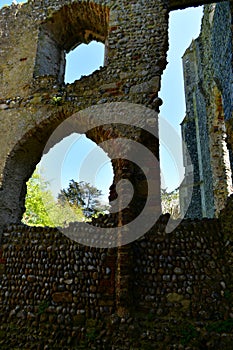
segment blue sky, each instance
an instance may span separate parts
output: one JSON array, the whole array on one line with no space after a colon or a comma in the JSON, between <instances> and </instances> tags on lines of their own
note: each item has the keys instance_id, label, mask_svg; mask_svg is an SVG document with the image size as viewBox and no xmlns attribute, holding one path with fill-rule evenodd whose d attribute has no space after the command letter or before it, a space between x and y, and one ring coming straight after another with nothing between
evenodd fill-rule
<instances>
[{"instance_id":1,"label":"blue sky","mask_svg":"<svg viewBox=\"0 0 233 350\"><path fill-rule=\"evenodd\" d=\"M199 35L202 15L203 11L202 7L170 12L170 18L168 64L162 78L162 87L159 96L163 99L164 103L161 109L160 115L168 121L176 134L180 138L180 124L185 115L185 105L183 79L182 61L181 58L187 48L191 43L192 39ZM80 77L80 75L87 75L96 68L103 65L104 56L103 45L93 42L88 45L82 45L74 51L69 54L69 59L67 60L66 79L67 82L72 82ZM162 187L172 190L178 187L181 181L178 166L182 163L182 159L177 160L174 156L173 152L166 148L166 140L170 139L171 135L166 133L166 130L161 130L161 151ZM111 168L110 163L106 163L104 170L97 178L96 187L106 184L103 189L105 192L108 191L109 175L111 176ZM69 175L69 162L64 170L65 177ZM70 151L75 153L76 146L81 146L81 143L74 144L74 148L73 146ZM175 145L180 148L179 153L182 158L181 142ZM83 147L91 147L87 138L84 146L84 142Z\"/></svg>"},{"instance_id":2,"label":"blue sky","mask_svg":"<svg viewBox=\"0 0 233 350\"><path fill-rule=\"evenodd\" d=\"M97 152L98 147L84 136L72 135L50 151L48 156L43 160L43 169L46 179L50 181L53 192L57 191L58 187L65 188L71 179L87 181L91 180L95 186L101 189L105 194L105 200L107 196L108 189L111 184L113 175L110 162L102 150ZM159 96L163 99L164 103L161 109L161 116L167 120L171 125L176 133L180 136L180 124L185 114L185 106L183 80L182 63L181 58L192 39L197 37L200 31L201 18L203 10L201 6L197 8L191 8L181 11L175 11L170 13L168 65L162 77L162 88ZM81 45L67 56L66 77L66 82L72 82L81 76L90 74L96 69L103 65L104 57L103 45L93 42L88 45ZM166 149L166 139L172 137L162 129L161 165L162 171L163 186L171 190L179 186L180 181L177 168L177 161L168 149ZM95 165L96 172L94 178L90 174L80 170L85 159L92 156L94 160L99 160L99 166ZM62 170L59 172L60 163L55 161L63 155ZM0 7L7 4L11 4L13 1L0 0ZM83 178L78 177L83 172ZM181 143L180 145L180 155L181 153Z\"/></svg>"},{"instance_id":3,"label":"blue sky","mask_svg":"<svg viewBox=\"0 0 233 350\"><path fill-rule=\"evenodd\" d=\"M198 7L196 8L187 8L189 9L175 11L170 13L169 26L169 40L168 63L162 77L162 86L159 95L163 101L163 105L161 106L160 115L167 120L179 136L180 138L181 132L180 125L185 115L185 102L183 78L182 62L181 58L193 39L197 38L200 32L201 22L203 11L203 7ZM161 156L160 158L162 173L165 181L162 184L164 188L168 188L170 190L177 188L180 183L179 173L177 167L178 162L170 152L166 150L166 137L169 139L171 135L166 135L166 130L160 130L160 135L163 141L160 151ZM180 149L178 153L182 156L182 147L180 142Z\"/></svg>"}]
</instances>

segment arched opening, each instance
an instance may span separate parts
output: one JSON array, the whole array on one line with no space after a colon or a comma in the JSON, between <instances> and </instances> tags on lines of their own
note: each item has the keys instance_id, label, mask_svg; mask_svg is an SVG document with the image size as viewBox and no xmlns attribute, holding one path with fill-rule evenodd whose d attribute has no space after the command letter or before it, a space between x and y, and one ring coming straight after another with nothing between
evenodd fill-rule
<instances>
[{"instance_id":1,"label":"arched opening","mask_svg":"<svg viewBox=\"0 0 233 350\"><path fill-rule=\"evenodd\" d=\"M82 75L90 74L104 64L104 43L107 37L108 29L108 21L109 11L107 7L95 3L78 2L62 6L58 11L54 11L42 24L39 31L37 52L34 73L34 77L43 76L54 76L59 84L64 83L66 60L67 57L68 72L66 78L66 82L72 82L77 79ZM75 58L75 64L71 62L68 56L70 51L71 55L84 50L83 47L88 48L89 53L85 53L85 59ZM93 46L97 47L101 52L99 61L95 59L92 62L92 66L86 64L88 56L93 57ZM51 201L53 200L54 194L52 190L50 192L48 189L49 180L45 179L42 182L42 187ZM41 175L35 172L32 177L32 187L38 180L38 176L41 183ZM80 146L85 149L89 146L86 145L92 141L87 140ZM104 191L105 203L107 200L106 185ZM103 168L99 177L103 178ZM87 66L89 70L88 73L84 70ZM33 164L34 170L38 161ZM72 136L66 138L72 141ZM73 175L69 180L75 180ZM59 190L65 190L65 186ZM53 152L56 147L53 145ZM41 152L37 159L41 157ZM85 181L80 179L80 182ZM60 146L62 148L62 141Z\"/></svg>"},{"instance_id":2,"label":"arched opening","mask_svg":"<svg viewBox=\"0 0 233 350\"><path fill-rule=\"evenodd\" d=\"M66 83L72 83L76 80L80 79L83 76L92 74L96 70L97 70L104 65L105 46L102 42L93 41L87 45L83 44L80 45L75 49L66 54L65 82Z\"/></svg>"},{"instance_id":3,"label":"arched opening","mask_svg":"<svg viewBox=\"0 0 233 350\"><path fill-rule=\"evenodd\" d=\"M38 124L28 132L19 140L14 148L8 156L2 177L2 185L0 193L1 208L0 213L1 227L10 223L20 223L25 209L25 199L27 191L26 183L31 177L42 157L45 154L63 139L74 133L79 134L83 134L92 129L91 121L95 121L93 117L88 120L88 116L83 110L83 115L79 115L75 123L69 123L70 120L69 115L59 114L52 112L47 116L47 119ZM99 144L103 138L100 130L94 130L93 134L87 135L90 139ZM103 168L108 161L105 159L97 169L95 174L103 178ZM52 142L48 142L51 136L58 128L58 132ZM68 121L65 128L60 123L65 120ZM107 193L105 191L105 196L104 201L106 202ZM105 179L105 189L108 186ZM98 183L98 176L97 177L97 185ZM109 179L110 184L112 179Z\"/></svg>"},{"instance_id":4,"label":"arched opening","mask_svg":"<svg viewBox=\"0 0 233 350\"><path fill-rule=\"evenodd\" d=\"M113 169L110 160L105 152L92 141L83 134L74 133L65 138L50 149L48 153L43 156L32 176L27 184L26 209L23 218L23 223L33 226L68 226L70 222L87 221L91 219L91 217L108 212L109 205L108 204L109 188L113 181Z\"/></svg>"},{"instance_id":5,"label":"arched opening","mask_svg":"<svg viewBox=\"0 0 233 350\"><path fill-rule=\"evenodd\" d=\"M32 174L41 158L43 152L44 146L55 128L59 125L61 121L59 117L52 114L50 116L50 121L46 120L29 131L19 140L7 158L2 176L1 191L0 190L1 209L0 211L1 227L10 223L17 223L21 222L22 216L25 209L26 183Z\"/></svg>"},{"instance_id":6,"label":"arched opening","mask_svg":"<svg viewBox=\"0 0 233 350\"><path fill-rule=\"evenodd\" d=\"M116 143L114 151L114 140L125 134L125 122L128 126L135 116L135 111L132 111L132 106L126 103L122 105L119 113L119 103L112 103L107 106L103 105L99 105L90 107L70 116L69 115L51 114L47 120L45 120L32 129L20 139L12 153L10 154L5 169L3 189L0 193L2 206L2 211L0 211L2 222L8 223L20 223L25 209L26 183L31 176L37 165L41 159L43 154L47 155L53 148L63 140L69 143L63 153L58 149L57 155L51 155L49 166L55 173L61 183L59 189L64 189L72 178L73 175L66 176L67 183L61 182L62 176L62 169L65 169L65 160L69 164L75 165L78 154L83 148L79 143L79 136L76 134L84 134L99 145L111 158L114 171L114 178L112 182L113 171L108 177L109 183L117 184L120 179L126 179L132 173L128 174L128 161L120 160L117 152L118 148ZM136 207L137 212L141 207L144 208L146 187L140 183L145 179L145 174L140 174L140 177L135 179L133 186L140 190L132 192L128 185L124 183L120 189L120 195L118 189L111 188L110 200L114 207L114 211L110 212L111 225L118 225L118 213L125 212L129 213L131 207ZM82 169L84 177L79 178L75 177L73 180L90 182L88 175L97 179L96 185L98 183L98 174L107 189L109 187L103 175L102 169L107 162L106 158L99 164L97 155L91 150L82 163ZM74 140L70 140L70 135L78 138L79 147L73 152L75 156L75 160L69 159L69 155L70 145L74 144ZM112 117L110 111L115 115L123 115L122 123L112 125ZM141 107L140 112L136 111L140 117L145 108ZM46 177L49 182L53 179L53 174ZM74 168L75 175L78 173L77 168ZM49 203L48 195L44 200ZM58 160L58 168L54 165ZM131 219L135 213L127 217ZM109 219L104 215L103 220ZM134 131L140 132L137 128L130 133ZM125 121L125 115L129 118ZM43 174L43 165L42 163L42 176ZM125 153L125 146L122 152ZM132 167L138 164L134 165L132 160ZM46 184L46 179L42 184ZM159 172L155 169L156 174ZM105 199L108 195L106 192ZM120 201L116 201L120 197ZM35 225L35 221L31 223ZM38 187L36 183L36 190Z\"/></svg>"}]
</instances>

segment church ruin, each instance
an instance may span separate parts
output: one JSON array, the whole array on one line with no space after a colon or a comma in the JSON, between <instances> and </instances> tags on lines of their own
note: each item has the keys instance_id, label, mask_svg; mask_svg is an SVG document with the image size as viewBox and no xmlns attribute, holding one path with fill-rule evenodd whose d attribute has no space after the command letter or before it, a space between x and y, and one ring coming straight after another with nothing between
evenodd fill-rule
<instances>
[{"instance_id":1,"label":"church ruin","mask_svg":"<svg viewBox=\"0 0 233 350\"><path fill-rule=\"evenodd\" d=\"M92 348L105 349L111 343L112 349L139 348L156 348L157 344L176 350L179 345L172 335L178 323L192 320L200 335L205 322L226 321L233 319L232 238L232 216L233 202L231 197L232 129L232 1L213 4L206 0L81 0L30 0L26 3L3 7L0 11L0 223L1 238L0 259L0 302L1 328L11 322L17 325L16 340L28 337L17 343L27 348L29 337L33 348L36 341L31 335L39 333L38 348ZM183 138L188 144L195 170L193 197L187 216L200 219L181 221L171 232L166 230L168 216L164 215L140 237L124 245L99 247L81 244L70 239L57 229L45 227L28 227L20 223L25 207L26 185L42 155L47 141L62 122L77 114L75 128L98 144L109 139L127 138L143 146L159 161L158 114L161 103L159 96L161 77L167 63L169 12L174 10L206 4L201 37L193 42L184 55L184 64L187 107L186 116L182 124ZM116 196L115 187L121 178L132 181L135 194L127 209L116 215L115 226L121 228L139 216L139 212L148 203L150 218L161 213L159 166L152 163L148 157L144 171L127 159L129 152L125 149L125 158L113 159L114 179L111 196ZM65 54L81 43L88 43L94 39L105 44L105 66L91 75L69 84L64 84ZM139 125L131 124L133 115L125 114L125 105L140 106L139 111L147 109L153 114L149 118L141 112ZM169 319L168 328L151 333L145 324L137 328L141 317L152 318L157 325ZM189 165L185 159L186 175L181 191L184 203L189 191ZM232 334L218 336L218 347L224 348L223 344L232 344ZM25 324L34 331L28 336L17 329ZM104 123L93 128L97 110ZM206 348L208 341L204 334L197 346ZM115 110L113 123L105 112ZM190 327L186 341L197 334ZM72 131L73 123L63 132L68 136ZM148 179L153 189L148 201ZM118 114L126 118L125 123L117 121ZM153 133L147 132L145 125L153 128ZM123 107L119 110L114 108L119 104ZM94 333L98 324L99 334ZM63 343L58 345L61 334ZM7 346L7 338L1 343ZM103 225L100 220L96 227Z\"/></svg>"}]
</instances>

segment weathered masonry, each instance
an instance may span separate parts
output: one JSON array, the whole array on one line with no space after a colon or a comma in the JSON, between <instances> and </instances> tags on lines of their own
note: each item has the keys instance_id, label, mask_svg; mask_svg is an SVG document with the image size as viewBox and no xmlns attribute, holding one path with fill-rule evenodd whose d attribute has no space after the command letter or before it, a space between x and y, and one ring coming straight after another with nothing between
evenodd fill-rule
<instances>
[{"instance_id":1,"label":"weathered masonry","mask_svg":"<svg viewBox=\"0 0 233 350\"><path fill-rule=\"evenodd\" d=\"M25 184L40 159L47 139L61 122L74 114L91 106L101 105L105 108L106 103L125 102L141 104L157 111L161 102L158 98L161 74L166 66L168 7L165 1L147 2L142 4L114 2L110 1L66 1L52 2L30 1L26 4L3 8L1 12L1 104L1 122L2 126L0 171L1 175L1 224L20 222L24 209L24 201L26 190ZM65 53L81 43L87 43L94 39L105 43L106 51L105 66L90 76L81 79L70 85L64 86ZM115 182L123 175L133 180L138 198L143 201L143 186L135 175L138 171L131 166L114 161L113 165L115 172ZM113 137L108 130L95 129L89 131L87 136L98 143L109 137ZM145 139L144 143L158 159L158 143L139 135L137 130L132 138ZM155 202L159 195L159 169L153 175L156 183L153 208L160 212L160 204ZM52 105L55 97L62 97L61 106ZM118 136L122 134L121 128L115 125L114 133ZM92 129L91 125L86 125L86 129ZM110 125L111 133L114 127ZM133 132L128 130L128 134Z\"/></svg>"},{"instance_id":2,"label":"weathered masonry","mask_svg":"<svg viewBox=\"0 0 233 350\"><path fill-rule=\"evenodd\" d=\"M166 57L168 46L168 20L170 11L195 5L201 5L211 1L179 0L145 0L47 1L31 0L26 3L2 8L0 12L0 222L1 239L0 260L0 312L3 322L29 323L35 329L52 328L56 334L69 334L69 340L81 344L86 335L90 343L93 339L93 320L102 324L97 349L106 349L114 327L119 326L119 338L125 338L128 331L137 341L142 332L143 342L148 341L147 348L153 343L147 330L129 327L125 319L136 312L150 314L157 319L170 316L201 321L233 319L232 289L232 197L217 218L182 222L172 233L166 233L167 216L161 216L156 224L141 238L129 244L115 248L92 248L70 240L57 229L34 227L30 228L21 224L25 204L26 184L40 159L47 141L55 129L65 120L77 113L78 119L64 131L66 136L74 131L84 133L98 144L108 139L127 138L142 145L159 159L158 123L157 117L161 101L158 96L162 74L167 64ZM231 66L231 40L232 2L223 2L215 7L221 15L215 18L227 27L223 42L230 51L228 56L221 52L219 77L221 85L208 83L208 74L203 76L203 89L212 91L211 99L218 101L216 113L206 126L204 131L210 140L209 157L216 156L211 169L218 183L210 182L213 189L219 189L219 183L223 185L219 195L208 201L208 215L212 216L224 206L227 195L227 179L218 174L218 166L226 166L224 136L218 133L225 123L228 149L232 150L232 118L228 100L228 85L222 90L221 79L227 80ZM132 149L125 149L125 158L113 159L114 181L111 191L111 197L116 198L115 187L121 178L130 180L134 187L135 194L127 209L109 217L109 225L121 226L138 216L147 199L147 187L145 175L137 165L127 159ZM71 84L64 85L65 54L81 43L88 43L93 40L100 41L105 44L105 64L103 68ZM150 195L150 216L160 214L160 179L159 168L146 159L147 179L153 180L153 191ZM134 125L131 106L136 106L141 119L139 125ZM111 349L144 348L130 343L128 347L118 344ZM206 8L205 22L212 21L211 5ZM108 318L111 323L110 333L105 332L103 318ZM201 40L208 41L215 24L209 30ZM145 131L148 122L153 128L153 136ZM101 117L102 124L94 127L95 117ZM192 106L183 125L189 125ZM145 109L151 111L153 118L142 113ZM190 91L201 88L197 81L197 86L190 86ZM192 137L196 136L191 127L187 127ZM118 117L123 115L125 122L119 123ZM96 228L104 223L97 218ZM113 122L108 112L115 113ZM155 334L154 342L159 341L159 335ZM190 140L190 147L195 147L196 143ZM55 349L60 348L53 337ZM194 52L198 45L193 42ZM228 112L222 115L227 105ZM193 162L196 167L198 163L194 158ZM47 345L46 339L43 344L45 349ZM59 133L56 141L60 142ZM200 201L197 208L199 214Z\"/></svg>"},{"instance_id":3,"label":"weathered masonry","mask_svg":"<svg viewBox=\"0 0 233 350\"><path fill-rule=\"evenodd\" d=\"M232 193L232 130L232 82L233 78L232 71L232 49L231 10L229 2L205 6L200 37L194 40L183 56L184 76L187 112L182 124L183 139L188 147L194 169L194 183L192 201L186 214L187 217L209 217L218 216L220 212L225 206L227 197ZM186 171L186 176L181 189L181 207L185 206L186 197L191 189L189 180L190 166L185 155L184 160Z\"/></svg>"},{"instance_id":4,"label":"weathered masonry","mask_svg":"<svg viewBox=\"0 0 233 350\"><path fill-rule=\"evenodd\" d=\"M133 2L127 3L107 1L60 1L55 3L36 1L30 1L26 4L8 7L1 9L1 52L0 61L1 71L0 75L1 83L1 158L0 162L1 186L1 208L0 213L1 225L20 222L24 209L24 202L26 190L26 183L39 161L47 139L59 123L75 113L94 105L112 102L127 102L141 104L157 111L161 102L158 97L161 75L166 66L166 54L168 46L168 20L169 10L202 4L202 1L169 1L159 0L152 2L144 1L140 3ZM87 43L94 39L103 42L106 47L105 67L88 77L83 78L70 85L64 86L65 53L81 43ZM138 171L132 168L125 171L127 177L134 181L134 185L140 202L144 196L142 186L135 175ZM156 184L153 209L160 212L160 206L156 199L159 195L159 173L158 168L153 174ZM147 137L144 143L158 159L158 145ZM115 170L115 182L122 176L122 169L126 169L130 166L116 163L112 164ZM98 142L107 137L95 130L87 136ZM62 97L61 106L51 105L56 96ZM141 139L145 139L142 134Z\"/></svg>"}]
</instances>

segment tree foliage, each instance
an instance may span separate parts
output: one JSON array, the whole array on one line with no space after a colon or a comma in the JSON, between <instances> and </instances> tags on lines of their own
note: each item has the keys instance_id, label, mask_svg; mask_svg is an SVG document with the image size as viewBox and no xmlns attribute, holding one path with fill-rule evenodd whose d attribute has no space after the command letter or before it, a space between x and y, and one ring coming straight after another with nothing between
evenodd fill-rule
<instances>
[{"instance_id":1,"label":"tree foliage","mask_svg":"<svg viewBox=\"0 0 233 350\"><path fill-rule=\"evenodd\" d=\"M73 180L71 180L67 189L62 189L58 195L58 201L62 204L66 203L67 202L72 206L76 205L77 207L81 207L85 205L85 203L82 197L82 189L79 183Z\"/></svg>"},{"instance_id":2,"label":"tree foliage","mask_svg":"<svg viewBox=\"0 0 233 350\"><path fill-rule=\"evenodd\" d=\"M78 206L75 205L71 206L66 203L61 203L55 200L51 192L48 188L48 184L42 177L37 170L36 170L30 179L27 183L27 193L25 203L26 210L23 216L22 222L30 226L50 226L48 227L64 226L70 222L77 221L84 221L84 215L82 209Z\"/></svg>"},{"instance_id":3,"label":"tree foliage","mask_svg":"<svg viewBox=\"0 0 233 350\"><path fill-rule=\"evenodd\" d=\"M90 218L90 217L106 210L106 206L101 203L100 198L102 196L102 192L98 189L90 184L82 181L78 182L72 179L69 183L68 189L63 189L58 196L58 201L61 203L69 203L70 206L77 206L81 208L86 218Z\"/></svg>"},{"instance_id":4,"label":"tree foliage","mask_svg":"<svg viewBox=\"0 0 233 350\"><path fill-rule=\"evenodd\" d=\"M48 212L48 207L53 206L54 202L52 194L47 189L47 185L45 181L41 181L40 174L36 170L30 179L27 183L27 193L25 201L26 210L23 217L23 222L28 225L35 226L53 226L53 223ZM47 204L45 208L45 203Z\"/></svg>"},{"instance_id":5,"label":"tree foliage","mask_svg":"<svg viewBox=\"0 0 233 350\"><path fill-rule=\"evenodd\" d=\"M78 182L71 180L67 189L61 190L56 201L52 193L48 188L48 184L39 173L37 169L27 183L27 192L25 204L26 210L23 216L22 222L30 226L44 226L55 227L59 226L63 227L67 225L71 222L80 221L84 221L88 218L104 211L108 207L101 204L100 198L102 194L100 190L88 183L82 182Z\"/></svg>"}]
</instances>

